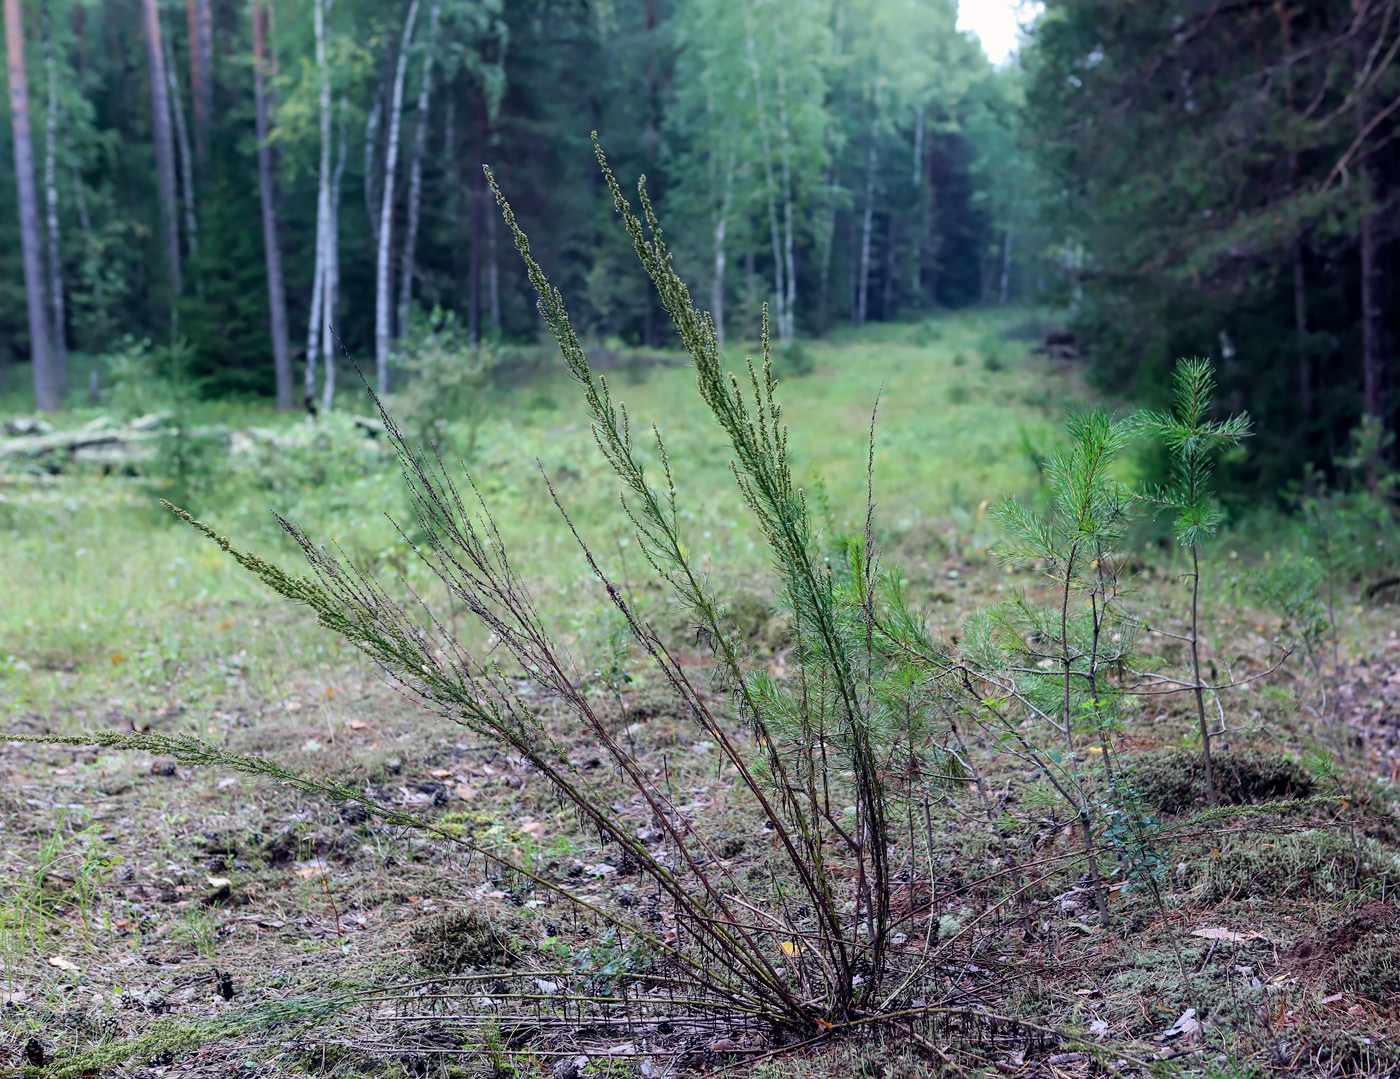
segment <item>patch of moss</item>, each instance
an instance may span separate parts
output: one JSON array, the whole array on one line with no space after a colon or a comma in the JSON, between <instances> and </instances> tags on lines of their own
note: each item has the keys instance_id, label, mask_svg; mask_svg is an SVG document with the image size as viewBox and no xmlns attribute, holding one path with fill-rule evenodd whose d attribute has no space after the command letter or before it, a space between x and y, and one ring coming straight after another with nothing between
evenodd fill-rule
<instances>
[{"instance_id":1,"label":"patch of moss","mask_svg":"<svg viewBox=\"0 0 1400 1079\"><path fill-rule=\"evenodd\" d=\"M788 640L788 622L782 615L774 610L771 598L754 592L740 590L733 595L728 606L727 617L742 638L758 651L768 653L777 652Z\"/></svg>"},{"instance_id":2,"label":"patch of moss","mask_svg":"<svg viewBox=\"0 0 1400 1079\"><path fill-rule=\"evenodd\" d=\"M1308 797L1314 790L1313 780L1300 763L1281 753L1241 748L1213 752L1212 761L1221 804L1249 804L1280 799ZM1198 750L1175 748L1136 754L1127 762L1133 785L1143 803L1164 812L1179 814L1207 804L1203 756Z\"/></svg>"},{"instance_id":3,"label":"patch of moss","mask_svg":"<svg viewBox=\"0 0 1400 1079\"><path fill-rule=\"evenodd\" d=\"M505 961L512 953L510 936L489 918L475 911L454 911L436 917L414 928L410 935L416 961L426 970L441 973L459 973L467 969L491 966Z\"/></svg>"},{"instance_id":4,"label":"patch of moss","mask_svg":"<svg viewBox=\"0 0 1400 1079\"><path fill-rule=\"evenodd\" d=\"M1341 985L1369 999L1379 1001L1400 998L1400 949L1393 940L1375 939L1358 948L1338 962L1338 977Z\"/></svg>"},{"instance_id":5,"label":"patch of moss","mask_svg":"<svg viewBox=\"0 0 1400 1079\"><path fill-rule=\"evenodd\" d=\"M1228 837L1204 858L1197 882L1197 897L1210 903L1228 899L1295 897L1311 894L1340 895L1388 877L1392 881L1400 879L1400 856L1373 840L1312 829L1287 836L1254 835Z\"/></svg>"},{"instance_id":6,"label":"patch of moss","mask_svg":"<svg viewBox=\"0 0 1400 1079\"><path fill-rule=\"evenodd\" d=\"M667 718L680 720L688 718L686 707L676 695L669 685L663 684L652 686L647 686L631 694L624 706L624 716L628 722L648 721L659 718Z\"/></svg>"}]
</instances>

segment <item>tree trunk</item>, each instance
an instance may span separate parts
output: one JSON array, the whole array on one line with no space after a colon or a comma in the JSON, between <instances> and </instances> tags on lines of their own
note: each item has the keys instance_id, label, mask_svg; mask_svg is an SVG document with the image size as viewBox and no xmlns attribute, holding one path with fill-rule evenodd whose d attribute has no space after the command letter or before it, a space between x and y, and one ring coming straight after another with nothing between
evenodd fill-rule
<instances>
[{"instance_id":1,"label":"tree trunk","mask_svg":"<svg viewBox=\"0 0 1400 1079\"><path fill-rule=\"evenodd\" d=\"M42 270L38 209L33 165L28 88L25 63L21 0L4 0L4 15L8 82L24 276L36 407L44 411L56 410L60 403L59 387L52 365Z\"/></svg>"},{"instance_id":2,"label":"tree trunk","mask_svg":"<svg viewBox=\"0 0 1400 1079\"><path fill-rule=\"evenodd\" d=\"M1386 322L1386 292L1387 276L1385 262L1386 223L1382 209L1376 208L1363 214L1361 220L1361 295L1363 350L1363 405L1365 414L1380 421L1382 433L1390 433L1391 427L1388 400L1388 378L1390 363L1390 342ZM1372 197L1377 199L1381 195L1373 186Z\"/></svg>"},{"instance_id":3,"label":"tree trunk","mask_svg":"<svg viewBox=\"0 0 1400 1079\"><path fill-rule=\"evenodd\" d=\"M391 242L395 180L404 85L408 56L420 0L411 0L404 25L390 106L379 227L376 273L376 306L375 329L376 359L376 387L381 396L388 393L390 385L390 345L393 333Z\"/></svg>"},{"instance_id":4,"label":"tree trunk","mask_svg":"<svg viewBox=\"0 0 1400 1079\"><path fill-rule=\"evenodd\" d=\"M718 348L724 347L724 306L726 255L725 242L728 218L732 206L734 177L737 160L737 151L731 143L721 179L719 160L721 141L718 130L718 113L715 105L712 81L712 71L707 63L704 73L707 121L709 141L708 152L713 269L710 290L710 313Z\"/></svg>"},{"instance_id":5,"label":"tree trunk","mask_svg":"<svg viewBox=\"0 0 1400 1079\"><path fill-rule=\"evenodd\" d=\"M339 309L339 217L342 183L348 150L348 102L343 94L340 105L339 146L331 183L330 208L327 226L323 273L324 295L322 310L324 323L321 336L323 372L322 395L322 412L333 411L336 377L335 346L337 342L335 327Z\"/></svg>"},{"instance_id":6,"label":"tree trunk","mask_svg":"<svg viewBox=\"0 0 1400 1079\"><path fill-rule=\"evenodd\" d=\"M1003 232L998 300L998 306L1005 307L1009 303L1010 289L1010 275L1012 260L1012 232L1008 226Z\"/></svg>"},{"instance_id":7,"label":"tree trunk","mask_svg":"<svg viewBox=\"0 0 1400 1079\"><path fill-rule=\"evenodd\" d=\"M827 188L827 197L820 243L820 274L818 324L820 332L824 334L829 326L829 306L831 261L833 256L837 214L838 170L834 158L830 170Z\"/></svg>"},{"instance_id":8,"label":"tree trunk","mask_svg":"<svg viewBox=\"0 0 1400 1079\"><path fill-rule=\"evenodd\" d=\"M324 296L325 251L324 238L325 223L319 207L314 248L314 267L307 326L307 338L303 382L303 396L309 412L311 403L316 400L316 366L320 347L323 318L322 307Z\"/></svg>"},{"instance_id":9,"label":"tree trunk","mask_svg":"<svg viewBox=\"0 0 1400 1079\"><path fill-rule=\"evenodd\" d=\"M70 146L69 158L70 180L83 241L84 256L82 277L86 288L90 291L92 309L99 312L102 308L102 278L98 252L92 229L91 219L88 210L86 196L76 151Z\"/></svg>"},{"instance_id":10,"label":"tree trunk","mask_svg":"<svg viewBox=\"0 0 1400 1079\"><path fill-rule=\"evenodd\" d=\"M1295 324L1295 332L1299 350L1299 366L1298 370L1300 410L1305 424L1310 423L1314 415L1312 362L1309 351L1311 327L1307 302L1306 281L1306 245L1303 236L1299 234L1292 246L1292 276Z\"/></svg>"},{"instance_id":11,"label":"tree trunk","mask_svg":"<svg viewBox=\"0 0 1400 1079\"><path fill-rule=\"evenodd\" d=\"M53 374L61 398L67 392L67 350L56 174L57 119L59 110L57 65L53 45L49 7L47 3L41 6L47 83L47 103L45 153L45 191L49 278L48 282L50 310L52 318L50 340Z\"/></svg>"},{"instance_id":12,"label":"tree trunk","mask_svg":"<svg viewBox=\"0 0 1400 1079\"><path fill-rule=\"evenodd\" d=\"M484 176L478 172L477 178L473 180L469 208L471 221L470 228L470 245L468 267L468 293L467 312L469 337L474 345L481 341L480 295L482 230L481 225L482 210L486 195Z\"/></svg>"},{"instance_id":13,"label":"tree trunk","mask_svg":"<svg viewBox=\"0 0 1400 1079\"><path fill-rule=\"evenodd\" d=\"M1360 219L1361 303L1364 414L1377 420L1382 437L1395 434L1391 389L1394 343L1388 324L1388 297L1390 249L1392 242L1393 192L1390 180L1390 154L1385 145L1376 145L1377 141L1390 141L1382 126L1368 137L1380 106L1372 90L1357 95L1354 112L1359 137L1367 140L1362 150L1366 205ZM1368 63L1367 42L1358 36L1353 45L1359 65ZM1357 23L1366 16L1366 4L1357 9ZM1379 477L1370 475L1367 482L1374 484Z\"/></svg>"},{"instance_id":14,"label":"tree trunk","mask_svg":"<svg viewBox=\"0 0 1400 1079\"><path fill-rule=\"evenodd\" d=\"M911 294L919 304L922 293L922 267L927 225L928 207L924 181L924 160L925 110L921 108L917 111L913 144L912 167L912 184L915 194L914 216L916 224L915 238L911 246L910 275Z\"/></svg>"},{"instance_id":15,"label":"tree trunk","mask_svg":"<svg viewBox=\"0 0 1400 1079\"><path fill-rule=\"evenodd\" d=\"M377 250L379 236L376 174L378 159L378 133L382 117L383 107L382 96L377 94L367 118L364 140L364 190L365 206L372 239Z\"/></svg>"},{"instance_id":16,"label":"tree trunk","mask_svg":"<svg viewBox=\"0 0 1400 1079\"><path fill-rule=\"evenodd\" d=\"M443 122L443 158L446 183L446 216L449 223L449 249L452 253L453 276L450 306L456 309L460 303L461 279L461 258L460 254L462 227L460 187L461 183L460 164L457 158L456 133L456 86L447 86Z\"/></svg>"},{"instance_id":17,"label":"tree trunk","mask_svg":"<svg viewBox=\"0 0 1400 1079\"><path fill-rule=\"evenodd\" d=\"M277 404L279 409L286 410L294 408L293 377L289 347L285 296L279 234L275 205L275 177L270 143L269 100L265 77L267 46L267 22L263 0L254 0L252 7L253 72L260 195Z\"/></svg>"},{"instance_id":18,"label":"tree trunk","mask_svg":"<svg viewBox=\"0 0 1400 1079\"><path fill-rule=\"evenodd\" d=\"M142 0L151 98L153 142L155 150L159 211L166 244L166 256L173 310L175 301L182 293L179 233L176 211L176 191L174 157L167 79L164 68L164 56L157 0Z\"/></svg>"},{"instance_id":19,"label":"tree trunk","mask_svg":"<svg viewBox=\"0 0 1400 1079\"><path fill-rule=\"evenodd\" d=\"M726 259L725 238L727 227L727 217L717 212L713 217L713 267L710 294L710 312L715 332L716 344L721 350L724 346L724 292Z\"/></svg>"},{"instance_id":20,"label":"tree trunk","mask_svg":"<svg viewBox=\"0 0 1400 1079\"><path fill-rule=\"evenodd\" d=\"M732 205L733 193L733 182L736 165L736 153L731 149L726 167L720 204L713 215L713 273L711 285L711 313L715 329L716 341L719 348L724 348L724 307L727 254L726 245L727 224Z\"/></svg>"},{"instance_id":21,"label":"tree trunk","mask_svg":"<svg viewBox=\"0 0 1400 1079\"><path fill-rule=\"evenodd\" d=\"M780 339L790 343L795 337L796 282L793 191L791 169L791 142L786 100L785 56L781 25L775 22L777 50L777 75L779 130L780 134L784 212L784 283L786 291L782 306L784 324L780 326Z\"/></svg>"},{"instance_id":22,"label":"tree trunk","mask_svg":"<svg viewBox=\"0 0 1400 1079\"><path fill-rule=\"evenodd\" d=\"M785 267L780 236L772 158L763 99L761 69L758 61L753 30L752 12L749 0L744 0L744 14L748 60L754 85L756 114L764 169L768 216L774 268L774 309L780 340L786 340L783 336L786 324L784 305L786 293L784 278Z\"/></svg>"},{"instance_id":23,"label":"tree trunk","mask_svg":"<svg viewBox=\"0 0 1400 1079\"><path fill-rule=\"evenodd\" d=\"M313 19L315 56L318 76L318 109L320 144L312 298L309 312L304 392L308 403L315 401L315 364L322 349L326 315L324 311L327 273L328 235L330 224L331 135L331 94L325 42L325 16L326 0L314 0Z\"/></svg>"},{"instance_id":24,"label":"tree trunk","mask_svg":"<svg viewBox=\"0 0 1400 1079\"><path fill-rule=\"evenodd\" d=\"M870 258L872 241L879 113L879 102L877 93L873 111L868 152L866 185L859 264L855 323L859 326L867 321Z\"/></svg>"},{"instance_id":25,"label":"tree trunk","mask_svg":"<svg viewBox=\"0 0 1400 1079\"><path fill-rule=\"evenodd\" d=\"M193 159L174 59L169 38L165 37L162 42L167 80L167 87L170 95L180 170L180 174L184 205L187 249L192 258L197 252L197 222L193 175Z\"/></svg>"},{"instance_id":26,"label":"tree trunk","mask_svg":"<svg viewBox=\"0 0 1400 1079\"><path fill-rule=\"evenodd\" d=\"M894 316L894 286L896 263L896 215L892 213L886 216L884 274L882 285L881 320L890 322Z\"/></svg>"},{"instance_id":27,"label":"tree trunk","mask_svg":"<svg viewBox=\"0 0 1400 1079\"><path fill-rule=\"evenodd\" d=\"M498 215L488 202L486 210L487 248L488 263L487 268L488 308L492 333L498 340L502 332L502 321L500 301L499 274L497 239Z\"/></svg>"},{"instance_id":28,"label":"tree trunk","mask_svg":"<svg viewBox=\"0 0 1400 1079\"><path fill-rule=\"evenodd\" d=\"M187 0L187 15L196 152L201 163L208 159L213 107L213 78L212 14L210 0Z\"/></svg>"},{"instance_id":29,"label":"tree trunk","mask_svg":"<svg viewBox=\"0 0 1400 1079\"><path fill-rule=\"evenodd\" d=\"M935 178L936 153L932 139L927 139L922 203L923 217L922 240L922 278L926 285L927 305L930 314L936 310L938 299L939 271L938 216L937 189Z\"/></svg>"},{"instance_id":30,"label":"tree trunk","mask_svg":"<svg viewBox=\"0 0 1400 1079\"><path fill-rule=\"evenodd\" d=\"M406 332L409 323L414 273L415 248L419 225L423 158L426 142L432 73L440 11L440 0L435 0L430 10L429 30L417 106L417 114L410 168L408 200L408 214L401 260L398 312L399 334Z\"/></svg>"}]
</instances>

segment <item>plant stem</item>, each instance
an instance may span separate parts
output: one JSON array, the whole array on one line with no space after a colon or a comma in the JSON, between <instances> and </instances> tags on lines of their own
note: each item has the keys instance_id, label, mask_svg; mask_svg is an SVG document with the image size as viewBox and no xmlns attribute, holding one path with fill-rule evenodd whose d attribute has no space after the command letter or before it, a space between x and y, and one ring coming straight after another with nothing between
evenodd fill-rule
<instances>
[{"instance_id":1,"label":"plant stem","mask_svg":"<svg viewBox=\"0 0 1400 1079\"><path fill-rule=\"evenodd\" d=\"M1203 758L1209 807L1215 808L1219 803L1212 763L1209 729L1205 712L1199 653L1198 604L1200 575L1197 544L1190 545L1192 560L1191 620L1190 642L1193 667L1194 691L1197 708L1199 726L1203 747Z\"/></svg>"}]
</instances>

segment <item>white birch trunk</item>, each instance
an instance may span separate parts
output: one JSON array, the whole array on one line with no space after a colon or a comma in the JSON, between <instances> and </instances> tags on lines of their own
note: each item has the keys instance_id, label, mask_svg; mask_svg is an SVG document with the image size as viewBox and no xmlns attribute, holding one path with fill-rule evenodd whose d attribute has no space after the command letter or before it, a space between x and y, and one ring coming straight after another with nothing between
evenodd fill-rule
<instances>
[{"instance_id":1,"label":"white birch trunk","mask_svg":"<svg viewBox=\"0 0 1400 1079\"><path fill-rule=\"evenodd\" d=\"M744 0L744 16L748 59L755 90L755 102L764 169L771 243L774 262L774 310L781 340L785 326L784 303L786 292L784 284L784 264L777 212L771 148L763 102L761 69L758 61L753 30L752 10L749 0Z\"/></svg>"},{"instance_id":2,"label":"white birch trunk","mask_svg":"<svg viewBox=\"0 0 1400 1079\"><path fill-rule=\"evenodd\" d=\"M339 281L338 232L342 182L348 150L348 102L343 94L340 105L339 144L336 163L332 177L325 263L323 270L324 297L323 301L322 356L323 370L321 411L329 412L333 410L336 379L335 346L338 339L334 327L338 315Z\"/></svg>"},{"instance_id":3,"label":"white birch trunk","mask_svg":"<svg viewBox=\"0 0 1400 1079\"><path fill-rule=\"evenodd\" d=\"M783 342L790 343L795 336L796 281L793 192L791 170L791 145L786 98L785 56L781 27L775 24L778 55L777 80L784 211L784 282L786 290L782 308L779 336Z\"/></svg>"},{"instance_id":4,"label":"white birch trunk","mask_svg":"<svg viewBox=\"0 0 1400 1079\"><path fill-rule=\"evenodd\" d=\"M176 144L179 160L186 233L186 244L189 254L193 257L198 250L196 208L193 179L193 161L191 147L179 85L177 71L168 35L162 41L165 57L165 65L176 136Z\"/></svg>"},{"instance_id":5,"label":"white birch trunk","mask_svg":"<svg viewBox=\"0 0 1400 1079\"><path fill-rule=\"evenodd\" d=\"M413 284L416 240L419 226L423 160L428 122L432 73L440 11L440 0L435 0L431 9L422 77L417 104L417 115L410 169L407 222L401 260L401 275L398 308L398 326L400 335L406 332L409 323Z\"/></svg>"},{"instance_id":6,"label":"white birch trunk","mask_svg":"<svg viewBox=\"0 0 1400 1079\"><path fill-rule=\"evenodd\" d=\"M718 161L720 149L717 125L717 111L715 106L710 69L707 64L704 74L709 142L708 162L710 177L710 198L712 233L713 268L710 289L710 313L717 345L721 350L724 345L724 303L726 256L725 242L728 218L732 204L733 184L737 152L732 140L722 181Z\"/></svg>"},{"instance_id":7,"label":"white birch trunk","mask_svg":"<svg viewBox=\"0 0 1400 1079\"><path fill-rule=\"evenodd\" d=\"M390 383L390 346L393 333L391 237L395 179L406 67L420 0L411 0L404 26L390 105L384 173L379 223L376 287L375 339L376 351L376 388L381 395L388 394Z\"/></svg>"},{"instance_id":8,"label":"white birch trunk","mask_svg":"<svg viewBox=\"0 0 1400 1079\"><path fill-rule=\"evenodd\" d=\"M871 127L867 166L865 205L863 215L856 310L856 325L863 325L867 320L869 272L873 225L873 212L874 192L877 161L877 145L879 114L879 99L877 90Z\"/></svg>"},{"instance_id":9,"label":"white birch trunk","mask_svg":"<svg viewBox=\"0 0 1400 1079\"><path fill-rule=\"evenodd\" d=\"M713 223L713 265L710 302L710 312L714 328L717 348L724 349L724 292L726 259L725 238L727 227L727 216L715 213Z\"/></svg>"},{"instance_id":10,"label":"white birch trunk","mask_svg":"<svg viewBox=\"0 0 1400 1079\"><path fill-rule=\"evenodd\" d=\"M365 207L372 238L377 250L378 240L378 212L375 176L378 158L378 134L383 108L382 96L377 94L368 116L366 124L364 143L364 189Z\"/></svg>"},{"instance_id":11,"label":"white birch trunk","mask_svg":"<svg viewBox=\"0 0 1400 1079\"><path fill-rule=\"evenodd\" d=\"M313 9L315 42L315 54L319 83L320 155L319 159L317 216L312 296L309 316L304 390L308 401L315 401L315 369L318 354L323 348L326 325L325 298L327 270L328 237L330 226L330 179L331 167L330 88L325 41L325 0L315 0Z\"/></svg>"}]
</instances>

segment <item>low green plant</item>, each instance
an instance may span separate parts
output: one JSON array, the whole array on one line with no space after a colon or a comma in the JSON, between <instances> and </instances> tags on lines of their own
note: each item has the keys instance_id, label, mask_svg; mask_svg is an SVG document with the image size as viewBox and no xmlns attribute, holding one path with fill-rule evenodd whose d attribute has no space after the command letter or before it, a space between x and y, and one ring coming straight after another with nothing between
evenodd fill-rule
<instances>
[{"instance_id":1,"label":"low green plant","mask_svg":"<svg viewBox=\"0 0 1400 1079\"><path fill-rule=\"evenodd\" d=\"M1144 412L1137 421L1144 432L1165 442L1172 464L1171 482L1148 493L1147 497L1162 510L1173 513L1176 542L1191 557L1189 625L1184 639L1191 656L1191 682L1187 684L1175 681L1177 688L1189 688L1194 698L1202 750L1208 801L1212 807L1219 803L1212 766L1210 725L1206 715L1205 694L1219 691L1203 681L1200 653L1201 635L1199 605L1201 580L1200 547L1217 533L1223 516L1210 483L1215 457L1222 450L1235 445L1250 434L1250 417L1240 414L1221 421L1209 418L1213 406L1214 376L1208 360L1190 359L1179 362L1175 374L1175 400L1171 412Z\"/></svg>"},{"instance_id":2,"label":"low green plant","mask_svg":"<svg viewBox=\"0 0 1400 1079\"><path fill-rule=\"evenodd\" d=\"M492 373L504 362L500 347L493 343L473 343L452 312L436 307L430 313L416 315L410 330L395 348L395 359L400 375L398 387L387 401L413 442L427 446L440 445L454 432L462 436L463 444L459 448L469 460L476 454L479 432L497 395Z\"/></svg>"}]
</instances>

